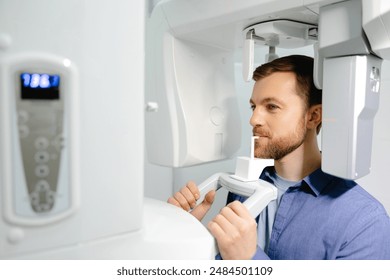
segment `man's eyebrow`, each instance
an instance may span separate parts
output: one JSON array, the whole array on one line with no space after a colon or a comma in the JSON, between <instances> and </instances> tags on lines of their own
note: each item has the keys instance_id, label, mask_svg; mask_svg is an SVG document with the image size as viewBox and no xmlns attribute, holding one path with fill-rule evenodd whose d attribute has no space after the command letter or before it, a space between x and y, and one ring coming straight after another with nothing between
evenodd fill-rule
<instances>
[{"instance_id":1,"label":"man's eyebrow","mask_svg":"<svg viewBox=\"0 0 390 280\"><path fill-rule=\"evenodd\" d=\"M281 100L273 97L268 97L263 99L262 99L260 103L265 104L263 103L273 102L283 104L285 103ZM252 98L249 101L250 104L255 104L255 103Z\"/></svg>"},{"instance_id":2,"label":"man's eyebrow","mask_svg":"<svg viewBox=\"0 0 390 280\"><path fill-rule=\"evenodd\" d=\"M277 98L271 97L267 98L266 98L262 100L262 103L266 103L270 102L281 103L283 104L283 101Z\"/></svg>"}]
</instances>

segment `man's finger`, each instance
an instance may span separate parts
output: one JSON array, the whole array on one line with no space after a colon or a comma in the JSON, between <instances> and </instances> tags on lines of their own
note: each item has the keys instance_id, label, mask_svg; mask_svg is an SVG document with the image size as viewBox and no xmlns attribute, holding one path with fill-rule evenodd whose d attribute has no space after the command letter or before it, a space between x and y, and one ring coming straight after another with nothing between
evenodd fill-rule
<instances>
[{"instance_id":1,"label":"man's finger","mask_svg":"<svg viewBox=\"0 0 390 280\"><path fill-rule=\"evenodd\" d=\"M180 207L181 207L180 203L174 198L173 197L169 197L167 201L169 203L175 206Z\"/></svg>"},{"instance_id":2,"label":"man's finger","mask_svg":"<svg viewBox=\"0 0 390 280\"><path fill-rule=\"evenodd\" d=\"M245 219L251 217L251 215L247 208L240 202L238 201L234 201L230 203L226 206L228 207L237 215L240 217Z\"/></svg>"},{"instance_id":3,"label":"man's finger","mask_svg":"<svg viewBox=\"0 0 390 280\"><path fill-rule=\"evenodd\" d=\"M186 186L182 188L180 192L184 197L191 208L194 208L196 205L196 197L193 192L192 192L188 186L187 184Z\"/></svg>"},{"instance_id":4,"label":"man's finger","mask_svg":"<svg viewBox=\"0 0 390 280\"><path fill-rule=\"evenodd\" d=\"M194 196L196 200L199 199L200 196L198 187L197 186L194 181L190 181L188 182L187 182L186 186L191 192Z\"/></svg>"},{"instance_id":5,"label":"man's finger","mask_svg":"<svg viewBox=\"0 0 390 280\"><path fill-rule=\"evenodd\" d=\"M176 199L180 205L184 210L188 211L190 210L190 206L188 202L182 193L178 192L174 194L174 199Z\"/></svg>"},{"instance_id":6,"label":"man's finger","mask_svg":"<svg viewBox=\"0 0 390 280\"><path fill-rule=\"evenodd\" d=\"M191 214L200 221L202 220L207 213L211 206L214 201L216 192L213 190L206 194L205 198L201 204L200 204L192 210Z\"/></svg>"}]
</instances>

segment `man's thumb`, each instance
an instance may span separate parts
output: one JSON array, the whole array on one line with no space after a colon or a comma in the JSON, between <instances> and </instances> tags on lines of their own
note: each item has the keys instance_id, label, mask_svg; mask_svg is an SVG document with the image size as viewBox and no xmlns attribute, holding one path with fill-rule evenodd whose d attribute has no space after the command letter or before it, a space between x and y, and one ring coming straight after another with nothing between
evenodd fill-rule
<instances>
[{"instance_id":1,"label":"man's thumb","mask_svg":"<svg viewBox=\"0 0 390 280\"><path fill-rule=\"evenodd\" d=\"M200 221L202 220L207 213L211 207L211 206L214 201L216 192L217 191L213 190L207 193L203 201L191 211L191 214Z\"/></svg>"}]
</instances>

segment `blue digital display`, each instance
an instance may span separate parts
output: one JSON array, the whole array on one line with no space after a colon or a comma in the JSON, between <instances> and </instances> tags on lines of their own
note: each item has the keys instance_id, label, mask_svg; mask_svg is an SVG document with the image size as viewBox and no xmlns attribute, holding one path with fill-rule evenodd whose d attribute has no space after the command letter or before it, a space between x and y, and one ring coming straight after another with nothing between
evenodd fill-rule
<instances>
[{"instance_id":1,"label":"blue digital display","mask_svg":"<svg viewBox=\"0 0 390 280\"><path fill-rule=\"evenodd\" d=\"M60 97L59 93L60 79L60 75L52 75L44 73L23 73L20 75L21 85L21 99L31 99L46 100L59 99Z\"/></svg>"}]
</instances>

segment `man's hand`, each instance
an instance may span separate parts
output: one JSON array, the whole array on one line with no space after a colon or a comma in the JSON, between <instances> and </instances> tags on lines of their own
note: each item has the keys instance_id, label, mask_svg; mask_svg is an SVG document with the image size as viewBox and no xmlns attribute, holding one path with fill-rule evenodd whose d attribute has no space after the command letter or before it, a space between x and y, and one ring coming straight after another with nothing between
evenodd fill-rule
<instances>
[{"instance_id":1,"label":"man's hand","mask_svg":"<svg viewBox=\"0 0 390 280\"><path fill-rule=\"evenodd\" d=\"M207 193L202 203L196 206L196 201L199 199L200 195L197 185L193 181L189 181L185 186L181 188L179 192L176 192L173 196L168 199L168 203L172 204L181 208L189 212L192 208L191 214L200 221L202 220L208 211L210 209L215 197L215 191L213 190Z\"/></svg>"},{"instance_id":2,"label":"man's hand","mask_svg":"<svg viewBox=\"0 0 390 280\"><path fill-rule=\"evenodd\" d=\"M208 224L208 228L213 236L216 238L222 259L236 259L238 260L251 259L256 252L257 244L257 225L255 219L253 219L245 206L240 201L235 201L221 209L220 213Z\"/></svg>"}]
</instances>

